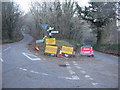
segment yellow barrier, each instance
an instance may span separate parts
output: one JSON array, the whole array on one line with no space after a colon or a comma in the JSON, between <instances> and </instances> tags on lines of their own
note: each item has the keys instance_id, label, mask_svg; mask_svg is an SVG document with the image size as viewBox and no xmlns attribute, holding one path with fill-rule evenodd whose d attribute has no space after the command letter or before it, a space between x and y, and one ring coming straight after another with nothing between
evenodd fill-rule
<instances>
[{"instance_id":1,"label":"yellow barrier","mask_svg":"<svg viewBox=\"0 0 120 90\"><path fill-rule=\"evenodd\" d=\"M54 38L46 38L46 45L56 45L56 39Z\"/></svg>"},{"instance_id":2,"label":"yellow barrier","mask_svg":"<svg viewBox=\"0 0 120 90\"><path fill-rule=\"evenodd\" d=\"M62 47L62 53L71 54L73 53L73 47L63 46Z\"/></svg>"},{"instance_id":3,"label":"yellow barrier","mask_svg":"<svg viewBox=\"0 0 120 90\"><path fill-rule=\"evenodd\" d=\"M56 46L50 46L46 45L45 52L46 53L53 54L57 54L57 51L58 47Z\"/></svg>"}]
</instances>

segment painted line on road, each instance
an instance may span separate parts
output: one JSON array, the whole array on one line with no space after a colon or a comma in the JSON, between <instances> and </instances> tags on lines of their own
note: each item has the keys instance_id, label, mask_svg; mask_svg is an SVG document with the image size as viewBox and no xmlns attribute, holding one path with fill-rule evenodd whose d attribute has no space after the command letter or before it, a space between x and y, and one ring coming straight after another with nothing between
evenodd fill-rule
<instances>
[{"instance_id":1,"label":"painted line on road","mask_svg":"<svg viewBox=\"0 0 120 90\"><path fill-rule=\"evenodd\" d=\"M76 64L76 61L73 61L74 64Z\"/></svg>"},{"instance_id":2,"label":"painted line on road","mask_svg":"<svg viewBox=\"0 0 120 90\"><path fill-rule=\"evenodd\" d=\"M11 48L12 47L9 47L5 49L2 51L4 52Z\"/></svg>"},{"instance_id":3,"label":"painted line on road","mask_svg":"<svg viewBox=\"0 0 120 90\"><path fill-rule=\"evenodd\" d=\"M79 77L77 76L72 76L73 80L79 80Z\"/></svg>"},{"instance_id":4,"label":"painted line on road","mask_svg":"<svg viewBox=\"0 0 120 90\"><path fill-rule=\"evenodd\" d=\"M43 75L48 75L50 74L44 73L40 73Z\"/></svg>"},{"instance_id":5,"label":"painted line on road","mask_svg":"<svg viewBox=\"0 0 120 90\"><path fill-rule=\"evenodd\" d=\"M0 53L0 61L3 62L4 62L2 58L2 53Z\"/></svg>"},{"instance_id":6,"label":"painted line on road","mask_svg":"<svg viewBox=\"0 0 120 90\"><path fill-rule=\"evenodd\" d=\"M78 69L83 69L79 66L74 66Z\"/></svg>"},{"instance_id":7,"label":"painted line on road","mask_svg":"<svg viewBox=\"0 0 120 90\"><path fill-rule=\"evenodd\" d=\"M18 68L24 71L27 71L27 69L23 68Z\"/></svg>"},{"instance_id":8,"label":"painted line on road","mask_svg":"<svg viewBox=\"0 0 120 90\"><path fill-rule=\"evenodd\" d=\"M86 71L81 70L80 72L83 74L86 74Z\"/></svg>"},{"instance_id":9,"label":"painted line on road","mask_svg":"<svg viewBox=\"0 0 120 90\"><path fill-rule=\"evenodd\" d=\"M66 66L67 64L67 66L71 64L67 63Z\"/></svg>"},{"instance_id":10,"label":"painted line on road","mask_svg":"<svg viewBox=\"0 0 120 90\"><path fill-rule=\"evenodd\" d=\"M76 67L77 66L79 65L75 62L77 61L73 61L73 63Z\"/></svg>"},{"instance_id":11,"label":"painted line on road","mask_svg":"<svg viewBox=\"0 0 120 90\"><path fill-rule=\"evenodd\" d=\"M45 73L41 73L33 70L30 70L30 71L24 68L19 68L19 69L24 71L28 71L32 73L44 75L46 76L50 74Z\"/></svg>"},{"instance_id":12,"label":"painted line on road","mask_svg":"<svg viewBox=\"0 0 120 90\"><path fill-rule=\"evenodd\" d=\"M73 64L77 69L81 69L80 72L85 75L85 78L88 78L91 81L91 84L94 86L94 88L98 88L96 85L98 85L98 83L95 82L93 82L95 80L89 76L91 76L86 74L87 73L86 71L82 70L82 67L80 67L75 61L73 61ZM70 71L71 74L73 73ZM77 79L77 77L75 77ZM79 77L78 78L79 78Z\"/></svg>"},{"instance_id":13,"label":"painted line on road","mask_svg":"<svg viewBox=\"0 0 120 90\"><path fill-rule=\"evenodd\" d=\"M42 60L39 58L37 58L37 56L30 54L28 54L23 52L22 54L32 61L38 60ZM34 56L36 58L31 58L30 56Z\"/></svg>"},{"instance_id":14,"label":"painted line on road","mask_svg":"<svg viewBox=\"0 0 120 90\"><path fill-rule=\"evenodd\" d=\"M98 83L90 83L96 88L99 88L95 85L98 85Z\"/></svg>"},{"instance_id":15,"label":"painted line on road","mask_svg":"<svg viewBox=\"0 0 120 90\"><path fill-rule=\"evenodd\" d=\"M77 76L67 77L63 77L59 76L58 78L63 78L67 80L79 80L79 77Z\"/></svg>"},{"instance_id":16,"label":"painted line on road","mask_svg":"<svg viewBox=\"0 0 120 90\"><path fill-rule=\"evenodd\" d=\"M34 71L32 70L29 72L34 73Z\"/></svg>"},{"instance_id":17,"label":"painted line on road","mask_svg":"<svg viewBox=\"0 0 120 90\"><path fill-rule=\"evenodd\" d=\"M70 69L69 72L71 74L75 74L75 72Z\"/></svg>"},{"instance_id":18,"label":"painted line on road","mask_svg":"<svg viewBox=\"0 0 120 90\"><path fill-rule=\"evenodd\" d=\"M67 66L67 68L69 72L72 76L72 78L65 78L68 79L75 80L79 80L79 78L73 70L71 70L71 68L69 62L65 62L66 65L68 65L70 66Z\"/></svg>"},{"instance_id":19,"label":"painted line on road","mask_svg":"<svg viewBox=\"0 0 120 90\"><path fill-rule=\"evenodd\" d=\"M85 75L86 78L90 78L90 76L89 75Z\"/></svg>"},{"instance_id":20,"label":"painted line on road","mask_svg":"<svg viewBox=\"0 0 120 90\"><path fill-rule=\"evenodd\" d=\"M58 78L63 78L68 80L72 80L74 78L68 77L59 76Z\"/></svg>"},{"instance_id":21,"label":"painted line on road","mask_svg":"<svg viewBox=\"0 0 120 90\"><path fill-rule=\"evenodd\" d=\"M66 60L65 64L69 64Z\"/></svg>"},{"instance_id":22,"label":"painted line on road","mask_svg":"<svg viewBox=\"0 0 120 90\"><path fill-rule=\"evenodd\" d=\"M29 72L33 73L38 74L40 73L32 70Z\"/></svg>"},{"instance_id":23,"label":"painted line on road","mask_svg":"<svg viewBox=\"0 0 120 90\"><path fill-rule=\"evenodd\" d=\"M76 63L73 65L78 66L78 64Z\"/></svg>"},{"instance_id":24,"label":"painted line on road","mask_svg":"<svg viewBox=\"0 0 120 90\"><path fill-rule=\"evenodd\" d=\"M66 79L73 80L73 78L69 77L63 77Z\"/></svg>"},{"instance_id":25,"label":"painted line on road","mask_svg":"<svg viewBox=\"0 0 120 90\"><path fill-rule=\"evenodd\" d=\"M89 78L91 80L95 80L93 78Z\"/></svg>"},{"instance_id":26,"label":"painted line on road","mask_svg":"<svg viewBox=\"0 0 120 90\"><path fill-rule=\"evenodd\" d=\"M67 69L71 69L70 64L67 62L65 62L65 63L67 67Z\"/></svg>"},{"instance_id":27,"label":"painted line on road","mask_svg":"<svg viewBox=\"0 0 120 90\"><path fill-rule=\"evenodd\" d=\"M0 58L1 62L4 62L2 58Z\"/></svg>"},{"instance_id":28,"label":"painted line on road","mask_svg":"<svg viewBox=\"0 0 120 90\"><path fill-rule=\"evenodd\" d=\"M99 83L92 83L92 85L97 85Z\"/></svg>"},{"instance_id":29,"label":"painted line on road","mask_svg":"<svg viewBox=\"0 0 120 90\"><path fill-rule=\"evenodd\" d=\"M38 56L34 56L36 55L25 53L28 55L33 57L37 57Z\"/></svg>"},{"instance_id":30,"label":"painted line on road","mask_svg":"<svg viewBox=\"0 0 120 90\"><path fill-rule=\"evenodd\" d=\"M30 71L25 68L21 68L17 67L21 70L26 71L33 73L42 75L46 76L50 75L49 76L56 77L54 76L53 76L46 73L36 72L38 71L30 70ZM68 80L79 80L79 77L75 75L74 75L71 77L58 76L57 78L62 78Z\"/></svg>"},{"instance_id":31,"label":"painted line on road","mask_svg":"<svg viewBox=\"0 0 120 90\"><path fill-rule=\"evenodd\" d=\"M67 69L71 69L71 67L69 66L67 66Z\"/></svg>"}]
</instances>

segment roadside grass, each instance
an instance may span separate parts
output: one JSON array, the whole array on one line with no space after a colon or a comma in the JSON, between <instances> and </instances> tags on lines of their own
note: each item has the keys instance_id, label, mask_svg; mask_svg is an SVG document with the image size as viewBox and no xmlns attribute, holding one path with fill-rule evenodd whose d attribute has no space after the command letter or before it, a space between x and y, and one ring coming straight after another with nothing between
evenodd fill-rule
<instances>
[{"instance_id":1,"label":"roadside grass","mask_svg":"<svg viewBox=\"0 0 120 90\"><path fill-rule=\"evenodd\" d=\"M73 46L75 51L76 51L84 44L82 43L78 43L77 41L65 39L65 41L69 42L72 46L72 48Z\"/></svg>"},{"instance_id":2,"label":"roadside grass","mask_svg":"<svg viewBox=\"0 0 120 90\"><path fill-rule=\"evenodd\" d=\"M9 43L13 42L13 40L5 39L7 40L2 40L2 43Z\"/></svg>"},{"instance_id":3,"label":"roadside grass","mask_svg":"<svg viewBox=\"0 0 120 90\"><path fill-rule=\"evenodd\" d=\"M5 44L17 42L23 39L25 37L22 35L20 36L18 38L18 36L13 39L14 40L6 39L2 40L2 44Z\"/></svg>"},{"instance_id":4,"label":"roadside grass","mask_svg":"<svg viewBox=\"0 0 120 90\"><path fill-rule=\"evenodd\" d=\"M64 40L58 40L57 39L56 44L60 49L62 46L68 46L73 47L71 46L73 45L68 42Z\"/></svg>"},{"instance_id":5,"label":"roadside grass","mask_svg":"<svg viewBox=\"0 0 120 90\"><path fill-rule=\"evenodd\" d=\"M95 48L95 50L100 51L106 53L115 55L120 56L119 52L118 51L120 50L120 46L119 48L120 44L99 44L101 45L96 45Z\"/></svg>"},{"instance_id":6,"label":"roadside grass","mask_svg":"<svg viewBox=\"0 0 120 90\"><path fill-rule=\"evenodd\" d=\"M80 49L80 45L82 45L72 40L56 40L56 47L57 45L59 49L60 48L63 46L69 46L74 48L74 50L77 50L78 46ZM46 46L45 42L43 43L41 43L35 44L35 40L32 41L32 42L27 45L29 45L29 49L33 51L34 50L36 52L38 52L33 49L35 48L33 47L38 46L41 51L41 54L43 54Z\"/></svg>"},{"instance_id":7,"label":"roadside grass","mask_svg":"<svg viewBox=\"0 0 120 90\"><path fill-rule=\"evenodd\" d=\"M72 47L72 45L68 42L63 40L56 40L56 46L58 46L58 48L61 48L62 46L69 46ZM38 43L38 44L36 44L36 46L38 46L40 48L40 50L44 51L45 50L45 46L46 46L45 42L44 43ZM34 46L35 46L35 43L34 43ZM35 42L35 41L34 41Z\"/></svg>"},{"instance_id":8,"label":"roadside grass","mask_svg":"<svg viewBox=\"0 0 120 90\"><path fill-rule=\"evenodd\" d=\"M120 44L111 44L113 45L109 44L100 44L102 45L98 45L94 46L94 50L109 54L116 55L116 56L120 56L119 52L118 51L120 50L120 46L119 48ZM68 46L73 47L76 52L79 52L80 47L84 44L80 43L79 43L73 40L69 40L65 39L63 40L56 40L56 47L57 45L59 49L60 48L63 46ZM41 43L35 44L35 40L32 41L32 42L27 45L29 45L29 49L36 52L36 53L39 52L33 49L35 48L33 47L38 46L41 51L41 52L39 53L44 54L44 51L46 46L45 42L43 43Z\"/></svg>"}]
</instances>

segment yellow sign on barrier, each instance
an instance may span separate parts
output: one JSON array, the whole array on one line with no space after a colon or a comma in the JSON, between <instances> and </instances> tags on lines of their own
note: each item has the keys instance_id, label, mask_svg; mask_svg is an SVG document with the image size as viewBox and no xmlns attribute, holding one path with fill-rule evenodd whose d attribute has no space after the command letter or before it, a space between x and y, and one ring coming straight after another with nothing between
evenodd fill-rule
<instances>
[{"instance_id":1,"label":"yellow sign on barrier","mask_svg":"<svg viewBox=\"0 0 120 90\"><path fill-rule=\"evenodd\" d=\"M73 53L73 47L66 46L62 46L62 53L71 54Z\"/></svg>"},{"instance_id":2,"label":"yellow sign on barrier","mask_svg":"<svg viewBox=\"0 0 120 90\"><path fill-rule=\"evenodd\" d=\"M55 45L56 43L56 39L54 38L46 38L46 45Z\"/></svg>"},{"instance_id":3,"label":"yellow sign on barrier","mask_svg":"<svg viewBox=\"0 0 120 90\"><path fill-rule=\"evenodd\" d=\"M45 52L46 53L53 54L57 54L57 51L58 47L56 46L50 46L46 45Z\"/></svg>"}]
</instances>

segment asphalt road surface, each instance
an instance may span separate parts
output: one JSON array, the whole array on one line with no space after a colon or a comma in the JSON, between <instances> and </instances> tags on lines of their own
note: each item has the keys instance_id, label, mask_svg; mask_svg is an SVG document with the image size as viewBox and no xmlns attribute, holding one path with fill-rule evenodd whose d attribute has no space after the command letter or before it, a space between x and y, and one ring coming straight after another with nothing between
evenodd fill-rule
<instances>
[{"instance_id":1,"label":"asphalt road surface","mask_svg":"<svg viewBox=\"0 0 120 90\"><path fill-rule=\"evenodd\" d=\"M45 56L41 56L35 53L31 52L27 49L27 45L31 40L32 42L32 37L27 34L24 34L24 39L18 42L10 44L4 45L2 47L2 57L0 58L0 62L2 62L2 88L117 88L118 86L118 57L101 53L97 52L95 52L95 57L88 57L76 55L78 56L74 58L61 58Z\"/></svg>"}]
</instances>

